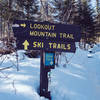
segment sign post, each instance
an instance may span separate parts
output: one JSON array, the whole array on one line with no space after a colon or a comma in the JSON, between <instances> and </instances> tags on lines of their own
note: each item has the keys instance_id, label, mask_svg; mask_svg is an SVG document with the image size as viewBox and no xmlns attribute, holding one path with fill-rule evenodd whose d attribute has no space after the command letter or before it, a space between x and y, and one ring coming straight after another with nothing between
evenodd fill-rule
<instances>
[{"instance_id":1,"label":"sign post","mask_svg":"<svg viewBox=\"0 0 100 100\"><path fill-rule=\"evenodd\" d=\"M51 100L50 90L49 92L48 87L48 81L49 83L48 78L48 72L50 72L52 68L53 69L54 69L55 63L55 53L54 52L46 51L41 50L41 59L40 72L40 96L44 96L50 100Z\"/></svg>"},{"instance_id":2,"label":"sign post","mask_svg":"<svg viewBox=\"0 0 100 100\"><path fill-rule=\"evenodd\" d=\"M40 73L40 96L44 96L45 97L50 99L48 100L51 100L50 91L48 91L48 71L49 73L51 69L54 69L55 65L55 52L70 52L75 53L76 50L75 43L76 42L80 41L81 36L80 33L80 27L75 25L56 24L55 24L47 22L36 22L25 20L15 20L13 24L13 29L14 35L17 39L17 41L16 45L18 50L20 49L29 50L40 50L41 54L41 58Z\"/></svg>"},{"instance_id":3,"label":"sign post","mask_svg":"<svg viewBox=\"0 0 100 100\"><path fill-rule=\"evenodd\" d=\"M44 54L45 52L41 50L41 59L40 72L40 96L43 96L49 99L50 100L51 100L50 90L49 92L48 90L48 73L51 69L50 68L46 69L45 70L44 59Z\"/></svg>"}]
</instances>

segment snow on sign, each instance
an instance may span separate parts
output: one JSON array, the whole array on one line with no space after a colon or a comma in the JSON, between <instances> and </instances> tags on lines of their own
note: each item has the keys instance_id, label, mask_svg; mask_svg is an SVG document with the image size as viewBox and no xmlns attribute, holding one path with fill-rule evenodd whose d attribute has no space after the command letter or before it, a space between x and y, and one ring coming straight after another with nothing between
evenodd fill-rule
<instances>
[{"instance_id":1,"label":"snow on sign","mask_svg":"<svg viewBox=\"0 0 100 100\"><path fill-rule=\"evenodd\" d=\"M31 37L37 39L35 38L40 39L51 39L51 40L53 39L59 41L63 40L64 41L78 42L79 41L81 37L80 32L80 27L75 25L58 24L54 24L49 22L37 22L25 20L15 20L13 24L13 29L15 37L21 37L19 38L26 37Z\"/></svg>"}]
</instances>

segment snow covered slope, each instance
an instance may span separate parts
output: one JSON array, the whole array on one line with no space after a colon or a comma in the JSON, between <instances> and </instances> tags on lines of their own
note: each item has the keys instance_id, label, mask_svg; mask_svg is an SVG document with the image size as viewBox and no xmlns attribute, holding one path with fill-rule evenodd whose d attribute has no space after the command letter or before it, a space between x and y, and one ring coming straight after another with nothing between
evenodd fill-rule
<instances>
[{"instance_id":1,"label":"snow covered slope","mask_svg":"<svg viewBox=\"0 0 100 100\"><path fill-rule=\"evenodd\" d=\"M100 98L100 58L98 60L98 57L100 57L100 52L98 55L95 55L95 58L87 58L87 52L85 51L81 51L83 50L78 49L75 55L72 59L66 66L66 68L61 67L59 68L55 68L57 69L53 70L52 75L53 73L52 78L52 88L51 88L52 90L53 100L99 100ZM63 62L63 59L62 60Z\"/></svg>"},{"instance_id":2,"label":"snow covered slope","mask_svg":"<svg viewBox=\"0 0 100 100\"><path fill-rule=\"evenodd\" d=\"M88 59L87 54L89 52L78 49L77 50L75 54L75 55L67 53L64 53L65 57L66 55L70 61L71 62L65 63L64 55L63 57L62 55L59 62L61 66L57 67L51 71L51 81L49 85L49 90L51 91L52 99L53 100L99 100L100 98L100 52L96 53L93 58L89 58ZM26 57L25 55L23 56L24 51L18 51L19 56L20 54L19 61L19 71L16 71L16 67L15 69L14 64L16 65L17 64L16 61L14 54L10 55L6 55L1 58L0 56L0 68L5 67L13 66L13 67L4 71L0 71L0 100L47 100L44 98L39 96L37 92L39 85L40 65L40 58L33 59L31 58ZM6 59L4 62L3 60L4 58ZM1 65L2 60L3 62ZM72 56L72 59L70 59L71 58ZM64 68L63 66L64 64Z\"/></svg>"}]
</instances>

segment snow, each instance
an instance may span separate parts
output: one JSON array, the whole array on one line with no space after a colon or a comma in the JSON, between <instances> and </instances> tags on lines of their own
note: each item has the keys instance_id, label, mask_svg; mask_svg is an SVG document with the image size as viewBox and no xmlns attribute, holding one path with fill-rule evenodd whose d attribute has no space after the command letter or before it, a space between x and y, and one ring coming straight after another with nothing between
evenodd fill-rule
<instances>
[{"instance_id":1,"label":"snow","mask_svg":"<svg viewBox=\"0 0 100 100\"><path fill-rule=\"evenodd\" d=\"M88 58L91 58L95 56L95 53L96 55L99 51L100 53L100 44L97 44L92 47L94 48L90 48L88 51L90 52L87 54Z\"/></svg>"},{"instance_id":2,"label":"snow","mask_svg":"<svg viewBox=\"0 0 100 100\"><path fill-rule=\"evenodd\" d=\"M52 86L56 88L56 89L52 91L56 91L55 90L57 91L52 93L57 93L53 95L54 99L55 100L99 100L100 96L100 72L98 70L100 65L100 61L99 61L100 59L96 60L98 59L91 59L87 58L87 52L84 51L84 52L80 50L77 50L76 54L71 61L66 67L67 67L67 69L65 68L59 68L61 69L57 68L56 70L52 70L55 72L53 72L54 76L57 76L51 79L54 79L52 82L52 85L54 81L55 85L56 86ZM56 99L55 95L58 94ZM62 94L62 98L61 96ZM58 99L59 98L61 99Z\"/></svg>"},{"instance_id":3,"label":"snow","mask_svg":"<svg viewBox=\"0 0 100 100\"><path fill-rule=\"evenodd\" d=\"M97 44L92 47L94 48L90 48L88 51L92 53L99 52L100 52L100 44Z\"/></svg>"},{"instance_id":4,"label":"snow","mask_svg":"<svg viewBox=\"0 0 100 100\"><path fill-rule=\"evenodd\" d=\"M51 71L51 81L49 84L49 89L51 92L52 100L99 100L100 98L100 56L100 52L99 51L94 54L93 58L88 58L88 51L81 50L78 47L75 54L69 53L63 53L59 60L59 67L55 66L57 67ZM46 98L42 97L40 97L38 93L40 72L40 58L29 58L23 54L25 51L20 50L22 51L18 51L19 58L18 59L19 65L18 63L19 69L19 71L16 70L17 64L16 55L17 54L13 53L10 55L5 55L1 57L0 58L0 69L2 68L11 66L11 68L5 70L0 71L0 100L47 100ZM2 60L4 62L1 64ZM64 58L68 57L67 58L67 59Z\"/></svg>"}]
</instances>

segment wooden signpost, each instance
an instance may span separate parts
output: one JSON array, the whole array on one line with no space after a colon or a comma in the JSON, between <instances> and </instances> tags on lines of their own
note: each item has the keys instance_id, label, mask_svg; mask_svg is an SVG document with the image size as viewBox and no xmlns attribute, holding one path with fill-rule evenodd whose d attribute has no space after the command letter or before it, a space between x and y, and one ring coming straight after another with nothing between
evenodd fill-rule
<instances>
[{"instance_id":1,"label":"wooden signpost","mask_svg":"<svg viewBox=\"0 0 100 100\"><path fill-rule=\"evenodd\" d=\"M50 99L51 100L50 91L48 91L48 72L52 69L54 69L55 65L55 52L71 52L75 53L76 50L75 43L76 42L80 41L81 36L80 31L80 27L75 25L56 24L55 24L47 22L37 22L25 20L14 20L13 27L14 36L16 37L16 45L18 50L22 49L27 50L40 50L41 52L41 58L40 75L40 96L43 96Z\"/></svg>"}]
</instances>

